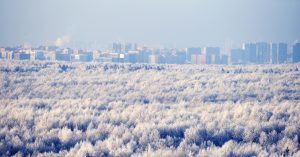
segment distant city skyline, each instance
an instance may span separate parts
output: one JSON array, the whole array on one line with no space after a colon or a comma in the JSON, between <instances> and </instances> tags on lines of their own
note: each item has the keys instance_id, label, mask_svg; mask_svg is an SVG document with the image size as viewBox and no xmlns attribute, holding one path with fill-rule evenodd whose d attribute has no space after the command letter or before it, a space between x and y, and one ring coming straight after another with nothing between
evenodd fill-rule
<instances>
[{"instance_id":1,"label":"distant city skyline","mask_svg":"<svg viewBox=\"0 0 300 157\"><path fill-rule=\"evenodd\" d=\"M0 32L1 36L0 41L0 46L33 45L31 46L46 45L56 45L65 47L84 48L108 48L112 42L134 42L142 44L146 44L152 47L175 47L180 48L196 46L202 47L207 46L231 47L236 44L239 45L245 42L258 42L262 41L273 42L283 42L292 43L300 40L300 23L299 19L300 11L300 1L296 0L229 0L225 1L209 0L198 0L176 1L166 0L162 1L156 0L149 1L127 0L120 1L114 0L91 0L87 1L73 0L46 0L42 1L38 0L28 0L24 1L12 0L0 0Z\"/></svg>"},{"instance_id":2,"label":"distant city skyline","mask_svg":"<svg viewBox=\"0 0 300 157\"><path fill-rule=\"evenodd\" d=\"M231 48L227 53L221 50L221 48L217 46L211 47L189 47L184 49L172 48L160 48L140 46L135 43L126 43L114 42L109 50L74 49L70 48L64 48L56 46L22 47L24 46L12 47L8 47L0 48L0 60L42 60L61 61L84 62L92 62L90 61L99 62L129 63L162 64L218 64L225 65L230 64L234 65L239 64L277 64L296 63L300 62L300 43L296 43L290 44L290 49L288 43L278 43L258 42L244 43L242 47L236 48ZM57 41L59 42L63 42L63 38Z\"/></svg>"}]
</instances>

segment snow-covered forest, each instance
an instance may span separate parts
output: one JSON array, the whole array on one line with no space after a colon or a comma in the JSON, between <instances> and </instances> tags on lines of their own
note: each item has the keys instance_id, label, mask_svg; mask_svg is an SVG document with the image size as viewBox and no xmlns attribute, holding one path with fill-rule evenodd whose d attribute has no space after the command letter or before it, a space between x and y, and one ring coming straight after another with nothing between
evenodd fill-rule
<instances>
[{"instance_id":1,"label":"snow-covered forest","mask_svg":"<svg viewBox=\"0 0 300 157\"><path fill-rule=\"evenodd\" d=\"M0 61L0 156L146 156L300 156L300 64L274 65L226 66L210 65L161 65L125 64L43 62Z\"/></svg>"}]
</instances>

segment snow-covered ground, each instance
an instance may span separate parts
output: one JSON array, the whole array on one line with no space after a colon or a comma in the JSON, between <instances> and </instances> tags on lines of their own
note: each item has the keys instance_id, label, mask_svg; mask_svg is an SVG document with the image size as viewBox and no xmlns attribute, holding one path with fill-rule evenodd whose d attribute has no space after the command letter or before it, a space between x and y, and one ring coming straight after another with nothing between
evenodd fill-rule
<instances>
[{"instance_id":1,"label":"snow-covered ground","mask_svg":"<svg viewBox=\"0 0 300 157\"><path fill-rule=\"evenodd\" d=\"M233 66L199 65L147 65L84 63L72 63L0 61L0 156L10 156L14 155L25 156L29 155L38 156L273 156L283 155L300 157L300 64L273 65Z\"/></svg>"}]
</instances>

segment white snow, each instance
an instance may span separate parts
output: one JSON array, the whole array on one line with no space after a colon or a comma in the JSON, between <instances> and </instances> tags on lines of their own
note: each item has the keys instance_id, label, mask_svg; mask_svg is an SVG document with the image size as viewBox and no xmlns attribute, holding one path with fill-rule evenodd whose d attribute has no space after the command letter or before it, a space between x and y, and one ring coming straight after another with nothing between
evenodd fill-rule
<instances>
[{"instance_id":1,"label":"white snow","mask_svg":"<svg viewBox=\"0 0 300 157\"><path fill-rule=\"evenodd\" d=\"M2 61L0 63L0 156L28 156L122 156L276 156L281 155L300 156L300 76L300 64L270 65L229 66L207 65L155 65L133 64L69 63L60 62Z\"/></svg>"}]
</instances>

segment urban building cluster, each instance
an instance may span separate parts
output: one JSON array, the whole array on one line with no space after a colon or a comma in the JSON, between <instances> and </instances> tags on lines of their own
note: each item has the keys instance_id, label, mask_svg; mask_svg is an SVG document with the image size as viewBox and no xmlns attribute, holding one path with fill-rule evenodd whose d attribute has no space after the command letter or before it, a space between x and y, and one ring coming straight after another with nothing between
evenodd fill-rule
<instances>
[{"instance_id":1,"label":"urban building cluster","mask_svg":"<svg viewBox=\"0 0 300 157\"><path fill-rule=\"evenodd\" d=\"M41 46L37 48L25 48L21 46L17 47L6 47L0 48L0 59L17 60L42 60L82 62L88 62L92 61L103 62L128 63L139 63L162 64L234 64L279 64L300 62L300 43L295 43L290 46L286 43L276 43L258 42L256 43L246 43L240 48L235 48L226 53L222 52L219 47L193 47L182 49L166 49L168 48L161 49L149 48L144 46L140 47L136 44L128 43L123 44L121 43L113 43L111 49L103 51L97 50L82 50L67 48L62 48L55 46Z\"/></svg>"}]
</instances>

